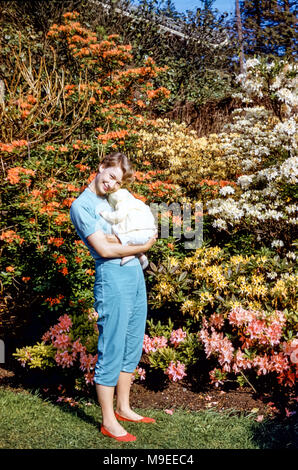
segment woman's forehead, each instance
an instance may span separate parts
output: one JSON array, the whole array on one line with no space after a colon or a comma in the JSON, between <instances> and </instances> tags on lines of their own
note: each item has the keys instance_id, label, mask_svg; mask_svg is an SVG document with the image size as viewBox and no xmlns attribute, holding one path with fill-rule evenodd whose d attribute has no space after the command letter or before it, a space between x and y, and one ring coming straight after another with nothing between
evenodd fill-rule
<instances>
[{"instance_id":1,"label":"woman's forehead","mask_svg":"<svg viewBox=\"0 0 298 470\"><path fill-rule=\"evenodd\" d=\"M116 167L109 167L105 169L109 172L109 174L113 175L119 179L121 180L123 175L123 171L122 170L119 166L114 166Z\"/></svg>"}]
</instances>

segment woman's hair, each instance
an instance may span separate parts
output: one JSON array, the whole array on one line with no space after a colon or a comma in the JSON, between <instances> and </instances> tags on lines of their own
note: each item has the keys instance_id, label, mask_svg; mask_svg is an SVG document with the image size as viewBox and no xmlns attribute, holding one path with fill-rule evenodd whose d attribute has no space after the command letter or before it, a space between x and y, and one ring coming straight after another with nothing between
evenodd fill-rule
<instances>
[{"instance_id":1,"label":"woman's hair","mask_svg":"<svg viewBox=\"0 0 298 470\"><path fill-rule=\"evenodd\" d=\"M125 154L120 152L115 152L105 156L101 162L101 163L105 168L118 166L119 167L120 167L123 173L122 181L123 183L130 182L134 181L134 169L131 162Z\"/></svg>"}]
</instances>

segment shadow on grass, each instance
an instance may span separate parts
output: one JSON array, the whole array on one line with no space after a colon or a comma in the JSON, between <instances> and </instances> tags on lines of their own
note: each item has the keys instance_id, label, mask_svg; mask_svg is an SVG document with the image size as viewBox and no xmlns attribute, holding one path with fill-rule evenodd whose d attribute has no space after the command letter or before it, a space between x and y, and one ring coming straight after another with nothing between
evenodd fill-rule
<instances>
[{"instance_id":1,"label":"shadow on grass","mask_svg":"<svg viewBox=\"0 0 298 470\"><path fill-rule=\"evenodd\" d=\"M261 449L298 449L298 422L297 415L285 419L277 418L272 418L264 421L264 423L260 423L254 422L252 425L253 442Z\"/></svg>"}]
</instances>

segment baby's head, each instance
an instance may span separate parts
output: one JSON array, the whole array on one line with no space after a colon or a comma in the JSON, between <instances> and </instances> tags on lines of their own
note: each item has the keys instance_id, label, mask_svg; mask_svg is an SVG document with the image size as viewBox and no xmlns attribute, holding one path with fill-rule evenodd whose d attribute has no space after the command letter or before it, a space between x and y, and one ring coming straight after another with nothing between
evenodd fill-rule
<instances>
[{"instance_id":1,"label":"baby's head","mask_svg":"<svg viewBox=\"0 0 298 470\"><path fill-rule=\"evenodd\" d=\"M108 201L110 205L114 207L120 202L126 199L129 195L128 189L122 188L118 190L109 194L108 197Z\"/></svg>"}]
</instances>

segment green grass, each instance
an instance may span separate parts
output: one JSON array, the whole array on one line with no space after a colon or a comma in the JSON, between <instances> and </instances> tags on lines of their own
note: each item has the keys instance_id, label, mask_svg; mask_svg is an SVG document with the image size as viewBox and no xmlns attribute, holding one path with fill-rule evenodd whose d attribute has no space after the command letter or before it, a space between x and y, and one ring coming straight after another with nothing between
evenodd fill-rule
<instances>
[{"instance_id":1,"label":"green grass","mask_svg":"<svg viewBox=\"0 0 298 470\"><path fill-rule=\"evenodd\" d=\"M163 410L136 410L145 415L154 417L158 422L153 425L125 423L125 427L128 431L137 435L137 441L132 443L120 443L104 436L99 431L99 424L101 420L101 414L99 406L94 402L90 407L84 401L75 409L66 404L60 405L44 400L38 393L22 392L17 392L1 387L0 392L0 448L5 449L156 449L254 449L277 448L298 448L297 439L298 427L295 423L264 420L261 424L255 421L255 415L240 415L232 411L219 413L212 410L193 412L188 412L184 410L176 410L173 415L167 415Z\"/></svg>"}]
</instances>

